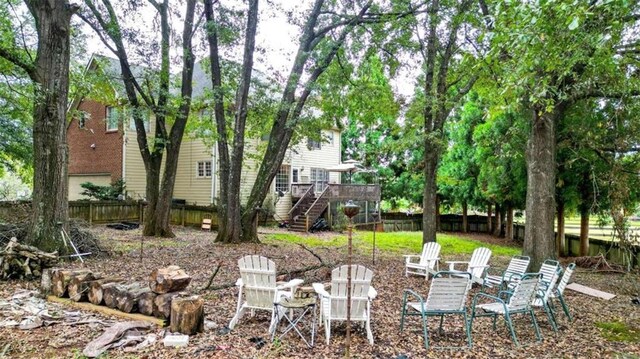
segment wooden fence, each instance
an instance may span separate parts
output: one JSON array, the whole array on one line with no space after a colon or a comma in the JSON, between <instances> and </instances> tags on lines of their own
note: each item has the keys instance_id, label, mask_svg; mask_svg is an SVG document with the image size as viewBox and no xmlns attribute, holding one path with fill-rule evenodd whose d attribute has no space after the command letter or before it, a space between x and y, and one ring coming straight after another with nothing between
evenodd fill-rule
<instances>
[{"instance_id":1,"label":"wooden fence","mask_svg":"<svg viewBox=\"0 0 640 359\"><path fill-rule=\"evenodd\" d=\"M75 219L81 219L86 221L90 224L98 224L115 223L124 221L141 222L144 218L147 204L142 201L69 201L69 217ZM217 229L217 219L215 207L177 204L173 204L171 210L171 223L175 225L190 226L200 227L203 217L209 215L212 219L212 227ZM18 206L29 206L31 202L25 201L18 202L0 202L0 220L12 218L15 210Z\"/></svg>"}]
</instances>

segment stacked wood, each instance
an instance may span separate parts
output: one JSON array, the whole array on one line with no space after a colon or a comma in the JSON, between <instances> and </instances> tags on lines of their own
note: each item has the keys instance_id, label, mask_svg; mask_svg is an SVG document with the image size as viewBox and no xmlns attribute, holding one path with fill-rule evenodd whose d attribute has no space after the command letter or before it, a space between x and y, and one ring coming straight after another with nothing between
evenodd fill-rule
<instances>
[{"instance_id":1,"label":"stacked wood","mask_svg":"<svg viewBox=\"0 0 640 359\"><path fill-rule=\"evenodd\" d=\"M52 272L52 294L61 297L65 296L67 293L68 286L71 280L75 277L82 277L86 276L91 273L90 271L85 269L71 270L64 269L60 269Z\"/></svg>"},{"instance_id":2,"label":"stacked wood","mask_svg":"<svg viewBox=\"0 0 640 359\"><path fill-rule=\"evenodd\" d=\"M158 318L165 319L169 319L171 315L171 304L173 299L180 296L182 294L179 292L169 292L171 293L160 294L156 296L154 300L153 315ZM182 293L183 296L186 293Z\"/></svg>"},{"instance_id":3,"label":"stacked wood","mask_svg":"<svg viewBox=\"0 0 640 359\"><path fill-rule=\"evenodd\" d=\"M117 283L110 283L102 285L103 295L103 300L105 305L110 308L117 308L117 298L127 289L124 285Z\"/></svg>"},{"instance_id":4,"label":"stacked wood","mask_svg":"<svg viewBox=\"0 0 640 359\"><path fill-rule=\"evenodd\" d=\"M17 238L12 237L2 253L0 251L0 279L7 279L13 278L22 279L28 279L37 278L41 276L44 269L54 267L58 262L58 257L57 252L48 253L40 250L38 248L18 243Z\"/></svg>"},{"instance_id":5,"label":"stacked wood","mask_svg":"<svg viewBox=\"0 0 640 359\"><path fill-rule=\"evenodd\" d=\"M67 288L68 294L70 299L77 302L82 301L86 301L88 297L89 288L89 282L101 277L90 272L87 273L78 275L73 277L69 282Z\"/></svg>"},{"instance_id":6,"label":"stacked wood","mask_svg":"<svg viewBox=\"0 0 640 359\"><path fill-rule=\"evenodd\" d=\"M172 292L180 291L186 288L191 281L191 277L185 273L185 271L176 266L167 266L169 267L156 269L151 273L149 281L149 286L154 293L161 294Z\"/></svg>"},{"instance_id":7,"label":"stacked wood","mask_svg":"<svg viewBox=\"0 0 640 359\"><path fill-rule=\"evenodd\" d=\"M153 291L149 291L142 294L138 299L138 311L142 314L152 316L154 312L155 299L158 294L151 292Z\"/></svg>"},{"instance_id":8,"label":"stacked wood","mask_svg":"<svg viewBox=\"0 0 640 359\"><path fill-rule=\"evenodd\" d=\"M122 282L122 279L118 278L105 278L97 280L91 281L87 283L89 287L88 300L95 305L99 305L103 304L103 286L109 284L116 284Z\"/></svg>"},{"instance_id":9,"label":"stacked wood","mask_svg":"<svg viewBox=\"0 0 640 359\"><path fill-rule=\"evenodd\" d=\"M138 311L138 303L139 297L145 293L150 292L150 288L144 284L140 283L133 283L133 284L126 286L124 291L119 292L117 298L116 297L117 308L123 312L130 313L134 311Z\"/></svg>"},{"instance_id":10,"label":"stacked wood","mask_svg":"<svg viewBox=\"0 0 640 359\"><path fill-rule=\"evenodd\" d=\"M198 296L190 296L188 297L176 298L172 299L171 308L170 331L174 332L178 332L183 334L192 335L203 331L204 327L204 300Z\"/></svg>"}]
</instances>

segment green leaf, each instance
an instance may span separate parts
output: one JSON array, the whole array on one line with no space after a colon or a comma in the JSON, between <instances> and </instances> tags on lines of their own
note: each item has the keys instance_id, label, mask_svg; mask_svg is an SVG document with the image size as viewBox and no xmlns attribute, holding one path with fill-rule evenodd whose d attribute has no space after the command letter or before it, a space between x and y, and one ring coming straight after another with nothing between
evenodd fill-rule
<instances>
[{"instance_id":1,"label":"green leaf","mask_svg":"<svg viewBox=\"0 0 640 359\"><path fill-rule=\"evenodd\" d=\"M571 23L569 24L568 29L571 30L575 30L579 25L579 21L578 17L574 17Z\"/></svg>"}]
</instances>

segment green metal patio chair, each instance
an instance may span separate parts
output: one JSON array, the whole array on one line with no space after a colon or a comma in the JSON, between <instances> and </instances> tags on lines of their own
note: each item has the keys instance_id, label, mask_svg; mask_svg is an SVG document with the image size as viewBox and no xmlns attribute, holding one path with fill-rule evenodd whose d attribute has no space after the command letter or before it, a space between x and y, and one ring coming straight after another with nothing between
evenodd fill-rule
<instances>
[{"instance_id":1,"label":"green metal patio chair","mask_svg":"<svg viewBox=\"0 0 640 359\"><path fill-rule=\"evenodd\" d=\"M493 316L493 329L496 330L496 320L498 315L504 316L505 321L515 344L520 346L516 336L511 316L515 314L529 314L534 327L537 339L541 340L540 332L533 310L533 303L536 299L541 275L537 274L525 274L517 284L513 291L501 291L498 296L494 296L484 293L479 293L474 296L472 309L471 320L469 326L469 332L471 330L475 317L489 316ZM478 304L478 300L482 298L492 300L492 302L482 304ZM479 314L478 309L483 311Z\"/></svg>"},{"instance_id":2,"label":"green metal patio chair","mask_svg":"<svg viewBox=\"0 0 640 359\"><path fill-rule=\"evenodd\" d=\"M483 286L483 291L485 287L497 287L501 290L513 290L520 279L527 271L530 261L530 256L522 256L520 255L512 257L505 271L500 275L486 275Z\"/></svg>"},{"instance_id":3,"label":"green metal patio chair","mask_svg":"<svg viewBox=\"0 0 640 359\"><path fill-rule=\"evenodd\" d=\"M543 308L548 318L550 324L555 332L558 331L554 313L550 305L550 297L554 290L562 269L558 261L548 259L543 262L539 272L542 276L536 300L533 303L534 308L537 307Z\"/></svg>"},{"instance_id":4,"label":"green metal patio chair","mask_svg":"<svg viewBox=\"0 0 640 359\"><path fill-rule=\"evenodd\" d=\"M550 295L550 299L554 299L558 299L562 306L564 312L567 316L570 322L572 318L570 314L569 309L563 296L564 289L565 289L572 275L575 270L576 264L572 263L567 266L561 279L558 285L555 289ZM551 305L552 301L550 300Z\"/></svg>"},{"instance_id":5,"label":"green metal patio chair","mask_svg":"<svg viewBox=\"0 0 640 359\"><path fill-rule=\"evenodd\" d=\"M445 315L462 315L464 319L464 327L467 336L468 348L472 346L471 336L467 313L467 308L466 304L472 277L471 273L442 271L435 274L431 282L429 293L425 300L415 292L411 290L404 290L400 327L400 331L403 331L404 327L405 316L417 315L421 316L423 329L425 348L429 348L427 316L440 316L440 324L439 328L441 332ZM408 301L409 297L417 298L417 301Z\"/></svg>"}]
</instances>

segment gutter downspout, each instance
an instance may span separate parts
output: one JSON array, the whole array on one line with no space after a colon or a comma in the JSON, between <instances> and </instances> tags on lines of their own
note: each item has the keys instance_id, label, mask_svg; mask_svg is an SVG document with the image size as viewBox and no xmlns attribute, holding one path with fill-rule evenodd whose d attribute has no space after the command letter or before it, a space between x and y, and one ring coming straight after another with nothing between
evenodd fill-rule
<instances>
[{"instance_id":1,"label":"gutter downspout","mask_svg":"<svg viewBox=\"0 0 640 359\"><path fill-rule=\"evenodd\" d=\"M212 151L212 166L211 187L211 204L213 205L214 203L216 187L216 178L218 174L216 168L216 146L213 146Z\"/></svg>"}]
</instances>

